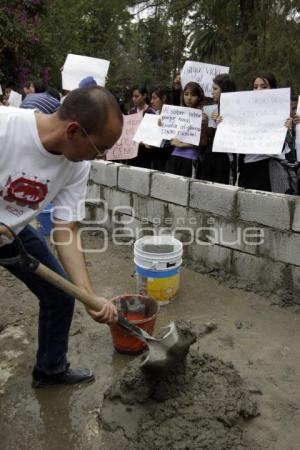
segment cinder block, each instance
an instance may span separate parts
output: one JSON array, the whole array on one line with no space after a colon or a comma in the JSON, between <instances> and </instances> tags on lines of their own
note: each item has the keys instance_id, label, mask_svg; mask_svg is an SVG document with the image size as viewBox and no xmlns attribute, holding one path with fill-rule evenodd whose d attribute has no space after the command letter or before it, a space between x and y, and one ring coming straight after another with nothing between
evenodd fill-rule
<instances>
[{"instance_id":1,"label":"cinder block","mask_svg":"<svg viewBox=\"0 0 300 450\"><path fill-rule=\"evenodd\" d=\"M167 212L168 214L165 218L165 224L168 225L174 229L183 227L186 228L192 228L190 223L189 222L189 212L188 208L170 203L168 206Z\"/></svg>"},{"instance_id":2,"label":"cinder block","mask_svg":"<svg viewBox=\"0 0 300 450\"><path fill-rule=\"evenodd\" d=\"M85 212L86 214L84 220L81 221L81 225L84 226L88 225L91 226L101 227L108 228L111 226L111 219L110 215L106 209L98 207L100 206L96 204L86 204Z\"/></svg>"},{"instance_id":3,"label":"cinder block","mask_svg":"<svg viewBox=\"0 0 300 450\"><path fill-rule=\"evenodd\" d=\"M152 176L151 187L151 196L158 199L184 206L188 206L189 185L191 179L171 174L154 172L153 172Z\"/></svg>"},{"instance_id":4,"label":"cinder block","mask_svg":"<svg viewBox=\"0 0 300 450\"><path fill-rule=\"evenodd\" d=\"M246 190L240 190L237 194L238 198L238 205L239 215L242 220L258 223L271 227L279 229L288 230L290 229L290 205L293 201L292 197L286 195L269 193L260 191Z\"/></svg>"},{"instance_id":5,"label":"cinder block","mask_svg":"<svg viewBox=\"0 0 300 450\"><path fill-rule=\"evenodd\" d=\"M119 168L118 179L118 188L129 191L146 196L150 194L150 182L151 170L142 168L128 166L124 166Z\"/></svg>"},{"instance_id":6,"label":"cinder block","mask_svg":"<svg viewBox=\"0 0 300 450\"><path fill-rule=\"evenodd\" d=\"M227 217L231 217L234 213L236 199L236 195L239 189L238 187L214 183L212 183L197 181L199 182L192 182L190 188L189 207L195 208Z\"/></svg>"},{"instance_id":7,"label":"cinder block","mask_svg":"<svg viewBox=\"0 0 300 450\"><path fill-rule=\"evenodd\" d=\"M289 286L289 289L300 293L300 267L292 266L290 266L291 273L292 277L292 286ZM299 299L299 304L300 302L300 297Z\"/></svg>"},{"instance_id":8,"label":"cinder block","mask_svg":"<svg viewBox=\"0 0 300 450\"><path fill-rule=\"evenodd\" d=\"M284 281L283 278L283 272L285 265L281 263L273 261L267 258L259 257L233 250L232 265L232 274L254 284L259 284L272 290L272 291L282 287Z\"/></svg>"},{"instance_id":9,"label":"cinder block","mask_svg":"<svg viewBox=\"0 0 300 450\"><path fill-rule=\"evenodd\" d=\"M123 245L124 242L127 242L129 244L134 242L139 236L139 231L141 227L140 221L139 221L133 217L128 216L123 214L118 215L118 217L115 217L112 230L112 240L114 245Z\"/></svg>"},{"instance_id":10,"label":"cinder block","mask_svg":"<svg viewBox=\"0 0 300 450\"><path fill-rule=\"evenodd\" d=\"M209 269L216 269L223 270L229 272L231 268L231 252L233 251L227 248L216 245L211 245L206 242L201 243L195 243L186 247L186 257L196 263L200 263L198 264Z\"/></svg>"},{"instance_id":11,"label":"cinder block","mask_svg":"<svg viewBox=\"0 0 300 450\"><path fill-rule=\"evenodd\" d=\"M100 186L92 181L89 181L87 185L86 200L86 202L92 203L91 202L95 203L98 200L100 200Z\"/></svg>"},{"instance_id":12,"label":"cinder block","mask_svg":"<svg viewBox=\"0 0 300 450\"><path fill-rule=\"evenodd\" d=\"M168 203L161 201L148 197L141 197L137 195L133 195L133 205L134 215L145 225L148 223L153 223L157 225L160 225L164 223L164 218L168 216Z\"/></svg>"},{"instance_id":13,"label":"cinder block","mask_svg":"<svg viewBox=\"0 0 300 450\"><path fill-rule=\"evenodd\" d=\"M246 253L255 254L257 253L259 247L264 244L265 236L264 227L251 223L248 224L241 221L239 222L235 222L218 217L211 217L208 223L197 230L197 238L203 236L203 239L221 246L241 251Z\"/></svg>"},{"instance_id":14,"label":"cinder block","mask_svg":"<svg viewBox=\"0 0 300 450\"><path fill-rule=\"evenodd\" d=\"M115 189L109 188L102 188L102 194L101 198L107 203L108 210L112 211L113 214L119 213L123 213L130 216L133 215L132 200L132 196L130 193L119 191Z\"/></svg>"},{"instance_id":15,"label":"cinder block","mask_svg":"<svg viewBox=\"0 0 300 450\"><path fill-rule=\"evenodd\" d=\"M265 228L265 234L264 243L259 248L259 254L263 256L267 256L271 258L276 261L282 262L295 265L300 267L300 234L296 233L288 232L282 232Z\"/></svg>"},{"instance_id":16,"label":"cinder block","mask_svg":"<svg viewBox=\"0 0 300 450\"><path fill-rule=\"evenodd\" d=\"M204 211L201 211L190 208L188 208L187 211L187 221L190 226L196 228L201 227L207 224L207 220L209 222L213 220L215 216L211 214Z\"/></svg>"},{"instance_id":17,"label":"cinder block","mask_svg":"<svg viewBox=\"0 0 300 450\"><path fill-rule=\"evenodd\" d=\"M296 232L300 232L300 199L299 197L295 197L295 202L294 217L292 226L292 230Z\"/></svg>"},{"instance_id":18,"label":"cinder block","mask_svg":"<svg viewBox=\"0 0 300 450\"><path fill-rule=\"evenodd\" d=\"M106 161L100 160L98 161L93 161L91 167L90 176L90 180L97 184L110 187L117 187L117 173L120 166L121 168L121 164L114 163Z\"/></svg>"}]
</instances>

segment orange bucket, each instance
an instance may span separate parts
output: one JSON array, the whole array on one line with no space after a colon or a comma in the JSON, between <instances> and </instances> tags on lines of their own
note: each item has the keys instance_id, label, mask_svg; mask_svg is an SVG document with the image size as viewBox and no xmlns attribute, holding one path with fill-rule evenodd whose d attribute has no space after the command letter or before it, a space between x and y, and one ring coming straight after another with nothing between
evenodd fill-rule
<instances>
[{"instance_id":1,"label":"orange bucket","mask_svg":"<svg viewBox=\"0 0 300 450\"><path fill-rule=\"evenodd\" d=\"M129 294L127 295L122 295L117 297L112 300L117 306L118 313L130 322L143 329L151 335L153 334L155 322L159 307L158 303L153 298L141 295ZM134 336L127 330L115 323L110 325L111 333L114 347L119 353L132 354L137 354L142 352L147 347L145 343Z\"/></svg>"}]
</instances>

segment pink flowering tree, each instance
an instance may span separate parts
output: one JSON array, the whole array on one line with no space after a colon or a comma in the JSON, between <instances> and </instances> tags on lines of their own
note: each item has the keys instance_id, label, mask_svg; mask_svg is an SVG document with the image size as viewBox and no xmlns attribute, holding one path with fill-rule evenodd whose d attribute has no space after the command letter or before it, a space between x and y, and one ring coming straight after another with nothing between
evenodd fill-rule
<instances>
[{"instance_id":1,"label":"pink flowering tree","mask_svg":"<svg viewBox=\"0 0 300 450\"><path fill-rule=\"evenodd\" d=\"M42 67L39 68L35 67L36 56L38 55L40 48L39 44L40 40L40 20L48 11L50 0L1 0L0 5L0 81L7 80L11 80L15 82L18 87L22 87L30 75L38 69L42 77Z\"/></svg>"}]
</instances>

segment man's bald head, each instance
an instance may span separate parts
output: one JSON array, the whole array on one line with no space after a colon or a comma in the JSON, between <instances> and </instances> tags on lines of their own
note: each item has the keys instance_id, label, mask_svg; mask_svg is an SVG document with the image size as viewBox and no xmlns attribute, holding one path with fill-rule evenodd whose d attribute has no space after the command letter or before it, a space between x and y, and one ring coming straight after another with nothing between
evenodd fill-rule
<instances>
[{"instance_id":1,"label":"man's bald head","mask_svg":"<svg viewBox=\"0 0 300 450\"><path fill-rule=\"evenodd\" d=\"M59 119L78 122L87 132L89 134L95 134L103 131L109 120L118 121L122 126L123 122L123 117L118 104L115 98L109 91L102 87L96 86L90 86L85 88L75 89L74 91L70 92L57 112Z\"/></svg>"}]
</instances>

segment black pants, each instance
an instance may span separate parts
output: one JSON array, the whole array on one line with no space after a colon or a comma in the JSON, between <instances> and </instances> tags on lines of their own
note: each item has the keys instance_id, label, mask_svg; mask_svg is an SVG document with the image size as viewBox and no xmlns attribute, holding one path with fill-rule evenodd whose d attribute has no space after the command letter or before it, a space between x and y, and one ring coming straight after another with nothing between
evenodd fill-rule
<instances>
[{"instance_id":1,"label":"black pants","mask_svg":"<svg viewBox=\"0 0 300 450\"><path fill-rule=\"evenodd\" d=\"M225 184L229 184L230 176L230 161L228 155L225 153L216 153L210 152L212 153L206 153L204 156L202 171L203 180L219 183Z\"/></svg>"},{"instance_id":2,"label":"black pants","mask_svg":"<svg viewBox=\"0 0 300 450\"><path fill-rule=\"evenodd\" d=\"M73 314L74 304L74 298L44 280L34 273L27 271L17 263L5 266L10 272L26 284L29 289L34 293L39 300L40 311L39 315L38 338L38 350L37 355L36 368L42 372L49 374L54 374L62 372L66 369L68 363L67 356L69 332ZM28 225L18 234L27 252L48 267L65 278L68 278L63 269L53 254L44 238L34 229ZM10 258L17 255L17 248L15 242L5 245L0 248L0 258Z\"/></svg>"},{"instance_id":3,"label":"black pants","mask_svg":"<svg viewBox=\"0 0 300 450\"><path fill-rule=\"evenodd\" d=\"M166 172L187 177L191 177L192 175L193 161L194 160L178 156L172 155L171 155L168 160L166 164L165 171Z\"/></svg>"},{"instance_id":4,"label":"black pants","mask_svg":"<svg viewBox=\"0 0 300 450\"><path fill-rule=\"evenodd\" d=\"M163 171L164 173L167 162L170 157L171 153L173 150L173 148L170 148L170 149L165 146L160 148L155 148L152 150L153 154L152 159L152 163L151 168L155 170Z\"/></svg>"},{"instance_id":5,"label":"black pants","mask_svg":"<svg viewBox=\"0 0 300 450\"><path fill-rule=\"evenodd\" d=\"M260 161L247 163L243 162L240 166L240 172L238 184L241 187L248 189L252 189L265 191L272 192L269 171L269 158Z\"/></svg>"},{"instance_id":6,"label":"black pants","mask_svg":"<svg viewBox=\"0 0 300 450\"><path fill-rule=\"evenodd\" d=\"M138 150L138 155L134 158L127 160L127 164L132 166L150 169L152 164L153 154L152 150L147 148L142 144L140 144Z\"/></svg>"}]
</instances>

